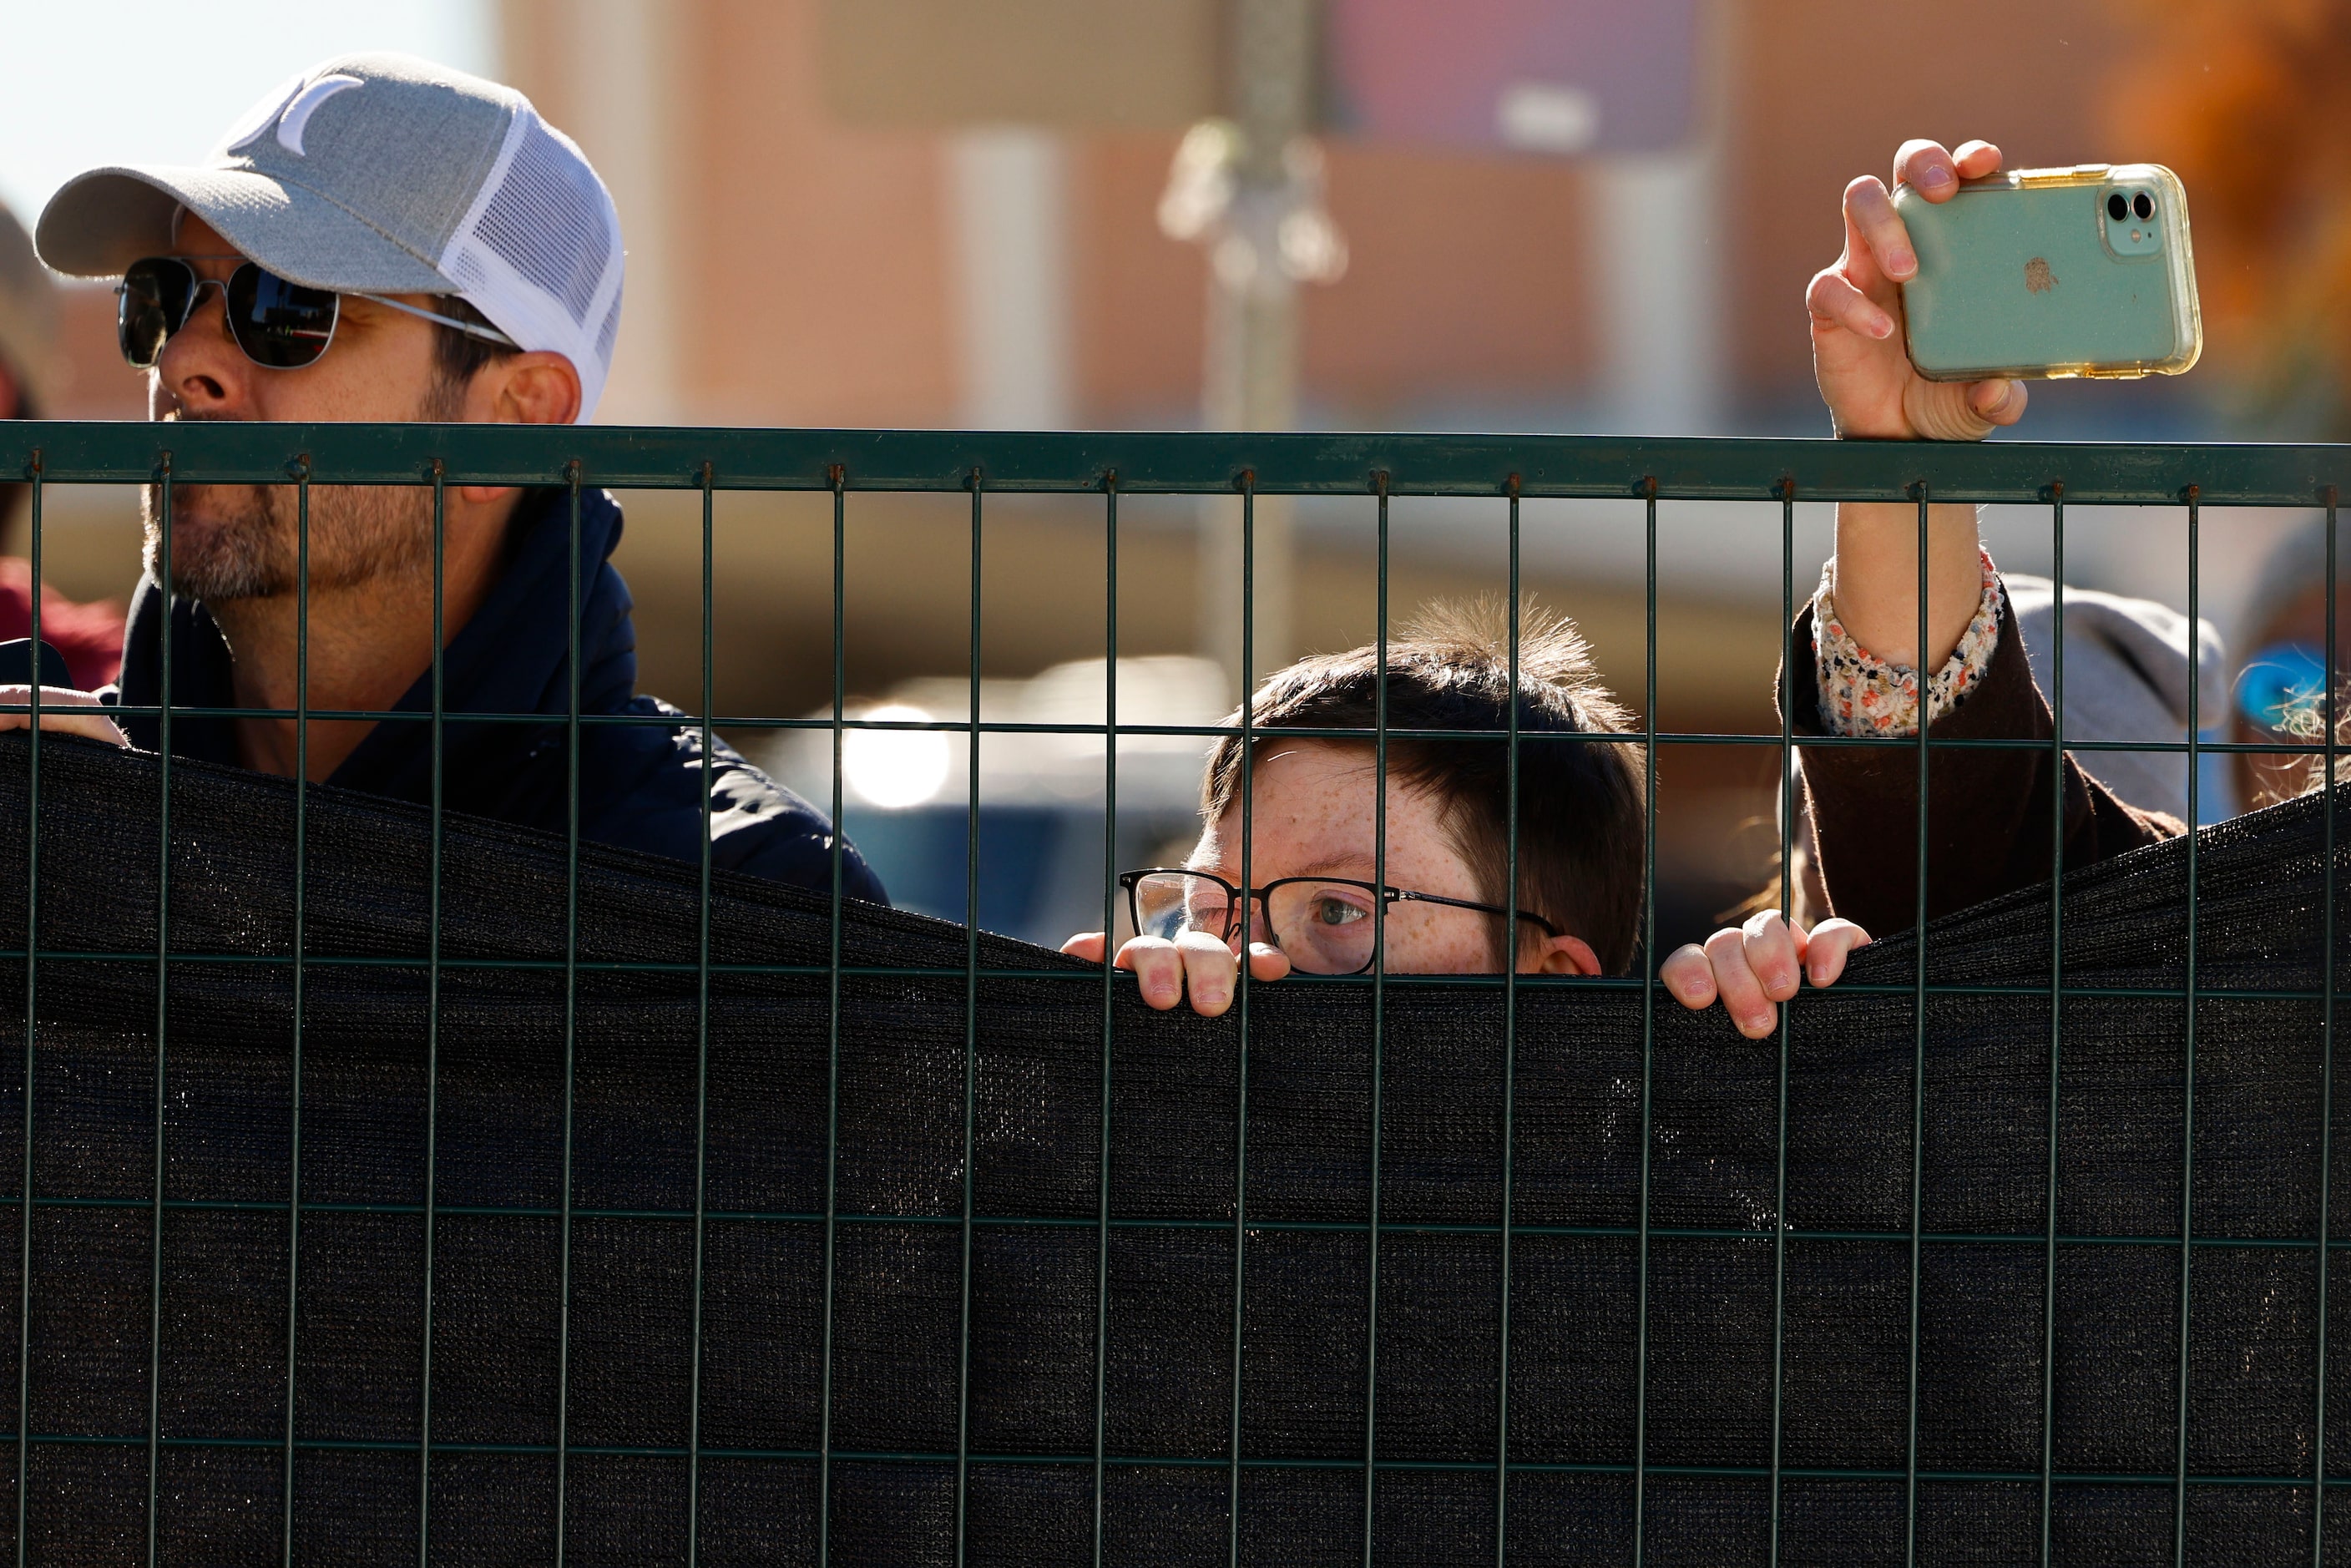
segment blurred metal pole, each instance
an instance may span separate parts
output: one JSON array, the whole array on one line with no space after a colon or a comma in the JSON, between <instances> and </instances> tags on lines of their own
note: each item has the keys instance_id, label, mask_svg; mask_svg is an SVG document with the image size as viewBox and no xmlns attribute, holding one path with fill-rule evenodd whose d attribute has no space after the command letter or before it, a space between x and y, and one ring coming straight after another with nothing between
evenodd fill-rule
<instances>
[{"instance_id":1,"label":"blurred metal pole","mask_svg":"<svg viewBox=\"0 0 2351 1568\"><path fill-rule=\"evenodd\" d=\"M1298 392L1298 278L1284 255L1284 225L1299 208L1301 158L1310 159L1316 37L1314 0L1231 0L1233 134L1229 150L1230 198L1210 246L1203 415L1208 429L1270 431L1290 429L1296 422ZM1197 601L1200 650L1227 668L1230 688L1245 695L1258 672L1241 670L1241 537L1235 506L1223 498L1209 498L1202 507ZM1254 650L1259 670L1280 667L1294 657L1292 503L1286 497L1259 497L1255 508Z\"/></svg>"},{"instance_id":2,"label":"blurred metal pole","mask_svg":"<svg viewBox=\"0 0 2351 1568\"><path fill-rule=\"evenodd\" d=\"M697 229L684 217L672 172L681 134L678 29L664 0L581 0L559 15L542 12L538 41L560 63L565 124L587 149L607 182L620 217L626 251L627 307L615 345L614 371L599 413L604 423L672 423L695 416L680 357L679 249Z\"/></svg>"}]
</instances>

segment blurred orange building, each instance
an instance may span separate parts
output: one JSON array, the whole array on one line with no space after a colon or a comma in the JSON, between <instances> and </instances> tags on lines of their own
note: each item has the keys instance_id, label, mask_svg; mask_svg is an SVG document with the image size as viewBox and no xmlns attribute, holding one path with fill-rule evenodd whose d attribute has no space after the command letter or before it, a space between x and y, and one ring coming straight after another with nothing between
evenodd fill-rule
<instances>
[{"instance_id":1,"label":"blurred orange building","mask_svg":"<svg viewBox=\"0 0 2351 1568\"><path fill-rule=\"evenodd\" d=\"M616 189L632 265L623 351L635 359L613 390L644 413L731 423L935 424L968 413L976 368L967 363L957 204L976 179L953 134L850 126L829 107L820 0L505 0L505 74L579 139ZM1810 401L1802 286L1837 250L1837 194L1851 174L1886 171L1903 136L1991 137L2017 162L2084 162L2113 155L2099 95L2125 39L2105 0L1989 0L1964 14L1866 0L1727 0L1709 8L1698 222L1717 301L1695 303L1721 327L1699 380L1720 387L1718 423L1750 423ZM1604 397L1607 252L1642 240L1611 228L1607 185L1626 172L1573 160L1433 154L1337 142L1329 146L1329 201L1353 257L1343 281L1308 294L1303 352L1306 405L1326 423L1410 424L1438 410L1558 412ZM1162 237L1154 216L1176 139L1172 131L1050 133L1048 204L1061 233L1068 421L1092 427L1192 423L1199 399L1205 282L1199 253ZM1142 78L1160 63L1138 58L1123 67Z\"/></svg>"}]
</instances>

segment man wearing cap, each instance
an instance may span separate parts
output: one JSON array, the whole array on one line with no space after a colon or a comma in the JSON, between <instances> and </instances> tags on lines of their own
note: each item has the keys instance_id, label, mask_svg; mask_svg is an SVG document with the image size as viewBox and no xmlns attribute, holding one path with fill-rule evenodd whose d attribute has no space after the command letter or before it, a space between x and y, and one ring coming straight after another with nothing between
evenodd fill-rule
<instances>
[{"instance_id":1,"label":"man wearing cap","mask_svg":"<svg viewBox=\"0 0 2351 1568\"><path fill-rule=\"evenodd\" d=\"M403 55L365 53L323 62L256 104L201 167L127 166L90 171L58 189L37 225L40 257L61 273L118 280L124 356L148 372L151 419L569 423L590 417L605 382L621 311L623 261L617 214L603 184L578 149L513 89ZM412 719L311 719L303 737L289 712L430 712L435 543L429 489L316 485L309 494L308 648L298 650L298 492L290 486L185 485L146 494L145 572L133 600L119 693L45 695L59 704L273 710L290 716L171 717L172 752L421 802L433 799L431 727ZM569 821L570 492L451 485L443 526L444 800L447 808L558 831ZM578 711L641 721L579 726L578 823L582 838L698 862L703 848L701 730L658 699L636 694L630 595L608 558L622 538L622 512L606 492L580 497ZM832 829L823 815L714 740L708 768L714 864L816 888L832 885ZM885 895L860 856L843 847L844 891L874 902ZM126 714L120 727L137 746L161 747L159 719ZM57 714L58 728L120 737L100 715ZM465 714L549 715L548 724L467 720Z\"/></svg>"}]
</instances>

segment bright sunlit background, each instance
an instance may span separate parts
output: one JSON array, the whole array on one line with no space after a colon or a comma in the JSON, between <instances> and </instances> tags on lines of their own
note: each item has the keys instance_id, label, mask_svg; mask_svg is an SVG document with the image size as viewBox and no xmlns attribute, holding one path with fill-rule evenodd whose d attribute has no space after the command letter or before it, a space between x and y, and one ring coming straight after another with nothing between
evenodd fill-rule
<instances>
[{"instance_id":1,"label":"bright sunlit background","mask_svg":"<svg viewBox=\"0 0 2351 1568\"><path fill-rule=\"evenodd\" d=\"M59 183L86 168L114 162L198 162L239 113L284 78L329 55L361 48L398 48L494 76L496 67L495 9L482 0L239 0L235 4L194 4L185 0L109 0L103 6L15 0L5 7L9 68L0 96L0 197L28 223Z\"/></svg>"}]
</instances>

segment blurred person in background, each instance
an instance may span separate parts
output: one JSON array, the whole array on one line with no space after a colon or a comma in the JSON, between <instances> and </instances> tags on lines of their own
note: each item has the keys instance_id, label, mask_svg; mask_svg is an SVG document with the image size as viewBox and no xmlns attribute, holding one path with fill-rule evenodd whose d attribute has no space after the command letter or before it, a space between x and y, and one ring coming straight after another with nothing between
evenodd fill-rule
<instances>
[{"instance_id":1,"label":"blurred person in background","mask_svg":"<svg viewBox=\"0 0 2351 1568\"><path fill-rule=\"evenodd\" d=\"M2283 538L2265 560L2240 618L2243 655L2234 685L2231 739L2243 744L2307 745L2325 739L2326 685L2326 538L2324 519L2314 519ZM2319 758L2307 755L2237 753L2231 758L2239 799L2255 808L2298 796L2315 785ZM2348 664L2344 644L2351 640L2351 596L2343 592L2345 580L2351 577L2351 540L2339 527L2336 546L2336 670ZM2337 687L2337 723L2351 716L2351 695Z\"/></svg>"},{"instance_id":2,"label":"blurred person in background","mask_svg":"<svg viewBox=\"0 0 2351 1568\"><path fill-rule=\"evenodd\" d=\"M293 486L185 485L146 492L146 572L133 601L119 690L45 692L44 727L156 747L163 737L157 717L125 716L120 730L94 707L172 705L278 710L251 716L172 718L173 753L426 804L440 771L445 807L551 832L575 822L583 839L696 862L704 852L706 779L710 854L716 866L826 890L833 886L835 834L824 815L768 778L659 699L638 694L630 593L608 558L622 538L621 510L606 491L450 485L438 540L432 488L320 486L309 491L306 578ZM150 417L158 421L573 423L591 416L608 371L621 308L622 254L617 213L586 158L513 89L403 55L363 53L322 62L256 104L200 167L105 167L68 180L49 201L37 230L41 258L68 275L118 279L121 351L148 379ZM436 612L443 638L444 741L426 723L297 719L292 710L430 712ZM880 883L844 845L839 873L849 895L883 902ZM546 723L466 722L467 712L541 714ZM646 721L569 727L578 712ZM575 604L581 668L570 669Z\"/></svg>"},{"instance_id":3,"label":"blurred person in background","mask_svg":"<svg viewBox=\"0 0 2351 1568\"><path fill-rule=\"evenodd\" d=\"M2197 673L2192 715L2208 737L2224 729L2228 698L2223 640L2209 619L2197 621L2192 664L2188 616L2155 601L2068 585L2064 591L2064 735L2066 742L2184 745L2189 735L2191 668ZM2148 811L2186 822L2194 816L2209 821L2236 814L2246 796L2224 777L2200 779L2195 812L2190 813L2189 758L2184 751L2101 750L2081 753L2077 760L2117 797ZM2057 691L2053 663L2057 633L2055 587L2048 578L2004 573L2011 611L2038 688L2046 696Z\"/></svg>"},{"instance_id":4,"label":"blurred person in background","mask_svg":"<svg viewBox=\"0 0 2351 1568\"><path fill-rule=\"evenodd\" d=\"M56 283L37 257L32 241L10 210L0 205L0 419L24 420L43 418L50 382L56 373ZM41 638L62 654L78 686L92 690L113 679L119 667L125 619L119 604L78 604L46 586L41 592ZM0 557L0 641L26 638L31 632L32 574L29 561L21 556ZM0 536L13 532L28 515L30 484L14 481L0 485Z\"/></svg>"}]
</instances>

